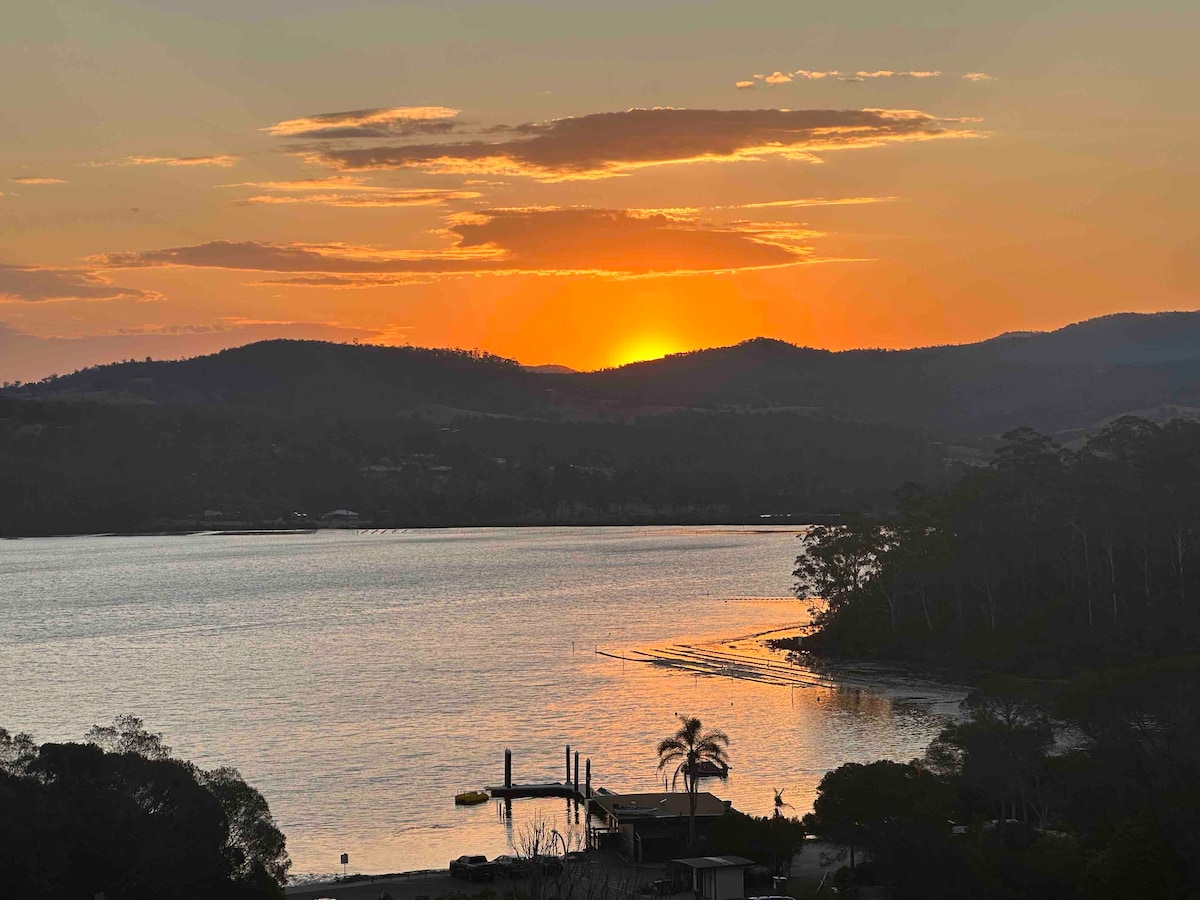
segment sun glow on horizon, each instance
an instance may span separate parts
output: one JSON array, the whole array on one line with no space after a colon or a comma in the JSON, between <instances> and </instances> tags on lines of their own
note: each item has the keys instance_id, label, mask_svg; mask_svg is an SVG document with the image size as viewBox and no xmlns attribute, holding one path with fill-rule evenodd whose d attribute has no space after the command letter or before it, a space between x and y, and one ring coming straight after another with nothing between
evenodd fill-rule
<instances>
[{"instance_id":1,"label":"sun glow on horizon","mask_svg":"<svg viewBox=\"0 0 1200 900\"><path fill-rule=\"evenodd\" d=\"M611 366L621 366L633 363L659 359L671 354L681 352L687 349L674 339L652 334L638 336L620 344L614 348L611 357Z\"/></svg>"}]
</instances>

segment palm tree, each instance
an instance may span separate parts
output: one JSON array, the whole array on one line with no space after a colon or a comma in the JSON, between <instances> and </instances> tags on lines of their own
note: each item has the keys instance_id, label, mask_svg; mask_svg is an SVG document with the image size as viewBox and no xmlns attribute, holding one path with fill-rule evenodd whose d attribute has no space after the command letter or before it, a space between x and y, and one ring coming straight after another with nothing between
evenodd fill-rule
<instances>
[{"instance_id":1,"label":"palm tree","mask_svg":"<svg viewBox=\"0 0 1200 900\"><path fill-rule=\"evenodd\" d=\"M702 724L698 718L678 714L681 726L674 735L662 740L657 747L658 769L661 773L671 765L675 765L672 777L672 789L682 775L689 802L689 843L694 845L696 841L695 820L698 792L698 769L701 762L710 762L718 766L728 766L726 749L730 741L724 732L717 730L702 732Z\"/></svg>"}]
</instances>

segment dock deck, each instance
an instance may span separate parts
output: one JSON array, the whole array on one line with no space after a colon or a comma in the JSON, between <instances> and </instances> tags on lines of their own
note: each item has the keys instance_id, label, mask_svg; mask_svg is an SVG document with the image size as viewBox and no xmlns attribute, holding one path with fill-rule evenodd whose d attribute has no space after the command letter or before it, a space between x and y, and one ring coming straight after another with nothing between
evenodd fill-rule
<instances>
[{"instance_id":1,"label":"dock deck","mask_svg":"<svg viewBox=\"0 0 1200 900\"><path fill-rule=\"evenodd\" d=\"M578 789L572 784L566 784L559 782L551 783L517 784L506 786L498 786L485 788L493 798L502 799L534 798L543 797L562 797L584 802L585 798L582 791Z\"/></svg>"}]
</instances>

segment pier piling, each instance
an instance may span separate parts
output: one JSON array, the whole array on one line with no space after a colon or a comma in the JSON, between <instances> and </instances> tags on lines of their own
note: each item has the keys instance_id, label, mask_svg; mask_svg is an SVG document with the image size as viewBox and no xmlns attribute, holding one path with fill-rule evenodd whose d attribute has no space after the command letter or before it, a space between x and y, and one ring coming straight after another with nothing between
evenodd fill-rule
<instances>
[{"instance_id":1,"label":"pier piling","mask_svg":"<svg viewBox=\"0 0 1200 900\"><path fill-rule=\"evenodd\" d=\"M569 785L571 782L571 749L568 743L565 750L565 765L566 771L565 782Z\"/></svg>"},{"instance_id":2,"label":"pier piling","mask_svg":"<svg viewBox=\"0 0 1200 900\"><path fill-rule=\"evenodd\" d=\"M573 783L574 789L578 794L580 782L580 755L579 751L575 751L574 756L574 776Z\"/></svg>"},{"instance_id":3,"label":"pier piling","mask_svg":"<svg viewBox=\"0 0 1200 900\"><path fill-rule=\"evenodd\" d=\"M585 764L585 790L584 799L590 801L592 792L591 789L591 761L588 757Z\"/></svg>"},{"instance_id":4,"label":"pier piling","mask_svg":"<svg viewBox=\"0 0 1200 900\"><path fill-rule=\"evenodd\" d=\"M504 760L504 785L506 789L511 789L512 785L512 753L510 749L506 749Z\"/></svg>"}]
</instances>

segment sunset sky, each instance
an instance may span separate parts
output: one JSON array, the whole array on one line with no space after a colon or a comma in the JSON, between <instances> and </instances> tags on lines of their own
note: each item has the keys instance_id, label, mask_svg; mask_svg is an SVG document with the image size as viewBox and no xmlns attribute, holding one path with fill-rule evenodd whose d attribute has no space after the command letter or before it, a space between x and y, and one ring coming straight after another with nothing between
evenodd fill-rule
<instances>
[{"instance_id":1,"label":"sunset sky","mask_svg":"<svg viewBox=\"0 0 1200 900\"><path fill-rule=\"evenodd\" d=\"M193 355L275 336L482 349L531 363L595 368L763 335L821 348L902 347L975 340L1008 330L1045 329L1109 312L1200 308L1200 116L1195 115L1200 7L1191 2L863 2L612 0L416 0L204 0L42 0L6 10L0 54L0 380L37 378L112 359Z\"/></svg>"}]
</instances>

